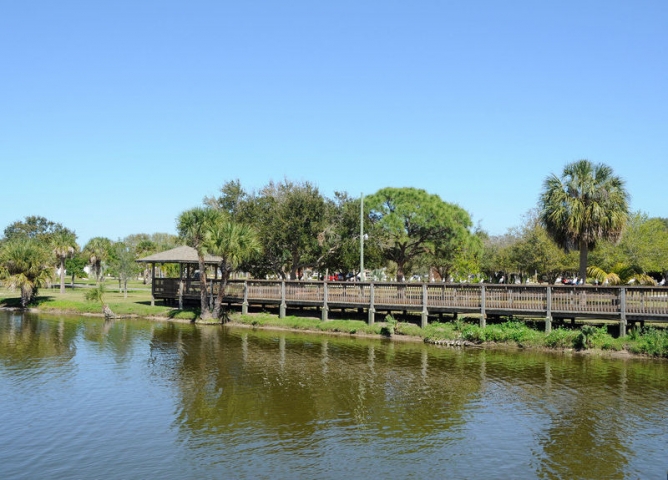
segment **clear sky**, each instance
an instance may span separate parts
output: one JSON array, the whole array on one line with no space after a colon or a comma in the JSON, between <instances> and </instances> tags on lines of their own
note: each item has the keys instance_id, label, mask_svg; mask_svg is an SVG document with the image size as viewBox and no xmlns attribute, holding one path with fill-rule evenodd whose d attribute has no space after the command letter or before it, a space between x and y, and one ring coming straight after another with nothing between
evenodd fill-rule
<instances>
[{"instance_id":1,"label":"clear sky","mask_svg":"<svg viewBox=\"0 0 668 480\"><path fill-rule=\"evenodd\" d=\"M132 233L175 232L175 219L181 211L201 204L203 197L216 194L225 181L238 178L246 189L254 190L273 180L311 181L329 198L337 191L372 193L387 186L422 188L464 208L491 235L521 224L523 214L535 206L544 180L550 173L560 174L565 164L583 158L607 164L628 183L632 210L668 218L668 0L609 1L434 1L352 0L266 1L8 0L0 2L0 230L28 215L40 215L76 231L82 244L95 235L116 240Z\"/></svg>"}]
</instances>

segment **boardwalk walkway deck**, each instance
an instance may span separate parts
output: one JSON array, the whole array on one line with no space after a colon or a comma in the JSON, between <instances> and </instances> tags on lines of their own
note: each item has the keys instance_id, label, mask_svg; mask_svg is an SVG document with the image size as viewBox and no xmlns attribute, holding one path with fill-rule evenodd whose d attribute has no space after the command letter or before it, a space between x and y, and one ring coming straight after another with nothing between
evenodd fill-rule
<instances>
[{"instance_id":1,"label":"boardwalk walkway deck","mask_svg":"<svg viewBox=\"0 0 668 480\"><path fill-rule=\"evenodd\" d=\"M327 320L329 308L354 308L367 310L369 323L373 323L376 311L416 311L421 313L421 325L426 326L429 315L444 313L479 313L483 327L488 316L513 316L544 317L549 331L553 319L595 318L619 320L621 333L625 334L627 322L668 321L668 287L641 287L529 285L464 284L422 283L378 283L252 280L232 280L228 284L224 301L230 305L240 305L245 312L250 305L278 305L283 316L287 307L319 307L322 312L322 319ZM199 300L199 282L175 279L155 278L152 289L154 298L170 301ZM220 283L214 279L212 295L216 294Z\"/></svg>"}]
</instances>

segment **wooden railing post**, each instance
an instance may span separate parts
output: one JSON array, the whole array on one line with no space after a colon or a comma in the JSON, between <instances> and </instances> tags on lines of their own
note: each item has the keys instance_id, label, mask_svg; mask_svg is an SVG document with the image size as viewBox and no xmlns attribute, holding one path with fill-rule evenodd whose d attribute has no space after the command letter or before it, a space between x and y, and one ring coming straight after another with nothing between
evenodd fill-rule
<instances>
[{"instance_id":1,"label":"wooden railing post","mask_svg":"<svg viewBox=\"0 0 668 480\"><path fill-rule=\"evenodd\" d=\"M481 294L481 300L480 298L481 306L480 328L485 328L486 324L486 289L485 285L481 285L480 296Z\"/></svg>"},{"instance_id":2,"label":"wooden railing post","mask_svg":"<svg viewBox=\"0 0 668 480\"><path fill-rule=\"evenodd\" d=\"M373 325L375 321L375 299L374 286L373 282L369 284L370 291L369 293L369 297L368 320L368 325Z\"/></svg>"},{"instance_id":3,"label":"wooden railing post","mask_svg":"<svg viewBox=\"0 0 668 480\"><path fill-rule=\"evenodd\" d=\"M323 285L323 303L321 313L321 320L323 321L327 321L328 319L328 285L327 280L324 280Z\"/></svg>"},{"instance_id":4,"label":"wooden railing post","mask_svg":"<svg viewBox=\"0 0 668 480\"><path fill-rule=\"evenodd\" d=\"M546 314L545 333L548 334L551 332L552 324L552 288L548 285L546 288Z\"/></svg>"},{"instance_id":5,"label":"wooden railing post","mask_svg":"<svg viewBox=\"0 0 668 480\"><path fill-rule=\"evenodd\" d=\"M247 316L249 307L248 298L248 282L249 281L245 280L243 286L243 293L242 314Z\"/></svg>"},{"instance_id":6,"label":"wooden railing post","mask_svg":"<svg viewBox=\"0 0 668 480\"><path fill-rule=\"evenodd\" d=\"M620 337L626 336L627 319L626 316L626 288L621 286L620 291L620 328L619 326L620 333Z\"/></svg>"},{"instance_id":7,"label":"wooden railing post","mask_svg":"<svg viewBox=\"0 0 668 480\"><path fill-rule=\"evenodd\" d=\"M285 282L283 279L281 282L281 301L279 309L279 318L285 318L286 314L286 299Z\"/></svg>"},{"instance_id":8,"label":"wooden railing post","mask_svg":"<svg viewBox=\"0 0 668 480\"><path fill-rule=\"evenodd\" d=\"M422 283L422 301L421 324L421 328L426 328L428 324L428 310L427 306L428 300L427 287L426 283Z\"/></svg>"},{"instance_id":9,"label":"wooden railing post","mask_svg":"<svg viewBox=\"0 0 668 480\"><path fill-rule=\"evenodd\" d=\"M512 287L508 287L506 290L506 296L509 308L512 309L513 305L513 289Z\"/></svg>"}]
</instances>

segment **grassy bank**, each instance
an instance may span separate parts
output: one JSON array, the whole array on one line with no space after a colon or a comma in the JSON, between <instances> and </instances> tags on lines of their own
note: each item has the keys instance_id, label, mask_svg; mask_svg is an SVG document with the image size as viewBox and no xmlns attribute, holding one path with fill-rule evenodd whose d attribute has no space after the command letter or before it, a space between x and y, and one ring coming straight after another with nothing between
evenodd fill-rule
<instances>
[{"instance_id":1,"label":"grassy bank","mask_svg":"<svg viewBox=\"0 0 668 480\"><path fill-rule=\"evenodd\" d=\"M103 300L116 315L123 316L154 317L176 318L194 320L196 313L192 311L181 311L159 304L151 307L151 296L150 287L138 282L134 282L129 285L127 296L112 282L106 282ZM65 312L75 314L102 314L102 305L98 302L86 300L86 293L94 286L94 282L77 283L74 288L69 286L62 295L57 288L46 288L40 289L35 301L30 307L45 312ZM20 297L18 292L0 288L0 307L11 308L20 308Z\"/></svg>"},{"instance_id":2,"label":"grassy bank","mask_svg":"<svg viewBox=\"0 0 668 480\"><path fill-rule=\"evenodd\" d=\"M389 315L382 321L369 326L365 321L352 319L339 319L323 322L313 316L288 316L282 319L274 314L263 312L245 315L232 311L228 319L233 323L261 328L266 327L318 332L332 332L355 335L370 335L388 338L421 340L429 343L452 345L471 345L502 344L524 348L589 351L622 352L668 358L668 332L665 328L651 327L631 330L626 337L616 338L609 334L606 327L588 323L578 327L562 326L554 329L547 335L537 327L537 323L520 320L511 320L500 323L490 323L484 328L479 327L477 318L466 318L444 322L433 322L423 329L413 323L398 321ZM198 315L198 310L180 310L162 305L151 306L150 288L138 282L131 285L127 297L108 281L103 301L119 316L129 316L185 320L194 321ZM64 294L60 294L58 289L42 289L32 307L44 312L65 312L75 314L102 314L101 303L86 300L85 293L91 288L92 284L80 284L75 288L68 288ZM19 306L18 293L0 289L0 307L15 308Z\"/></svg>"},{"instance_id":3,"label":"grassy bank","mask_svg":"<svg viewBox=\"0 0 668 480\"><path fill-rule=\"evenodd\" d=\"M634 329L625 338L616 338L609 334L605 326L584 325L580 328L558 327L548 334L529 326L524 320L510 320L496 324L489 324L483 328L479 327L477 318L466 318L444 323L434 322L423 329L412 323L398 322L393 317L386 317L385 321L369 326L366 322L358 320L334 320L323 322L316 318L289 316L283 319L271 314L261 314L243 315L236 313L230 316L231 322L259 327L276 327L310 331L376 335L398 339L413 337L429 343L452 345L474 345L497 344L509 345L524 348L587 351L622 352L668 358L668 330L651 327L641 330Z\"/></svg>"}]
</instances>

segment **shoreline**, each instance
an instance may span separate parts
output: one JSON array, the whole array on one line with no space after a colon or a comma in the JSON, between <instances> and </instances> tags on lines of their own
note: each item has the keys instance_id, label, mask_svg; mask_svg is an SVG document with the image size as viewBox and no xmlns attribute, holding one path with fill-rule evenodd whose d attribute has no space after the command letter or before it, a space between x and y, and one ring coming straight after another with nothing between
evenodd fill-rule
<instances>
[{"instance_id":1,"label":"shoreline","mask_svg":"<svg viewBox=\"0 0 668 480\"><path fill-rule=\"evenodd\" d=\"M189 324L204 326L218 326L256 330L275 331L358 338L415 343L421 343L438 347L459 348L477 348L540 352L566 355L591 356L604 358L658 360L668 361L667 358L632 352L627 349L618 350L594 348L578 349L567 347L559 348L503 342L486 342L477 343L459 338L430 340L421 336L396 334L387 335L361 332L352 333L333 330L321 330L306 328L296 328L288 326L272 324L268 325L251 324L237 321L231 319L225 322L204 322L158 315L145 316L134 314L117 315L109 320L133 320L140 319L158 322ZM33 307L25 309L14 307L0 307L0 311L13 311L45 314L78 316L100 318L106 318L104 313L87 312L83 313L78 311L63 309L49 309L45 310ZM385 322L376 322L383 325ZM232 315L240 315L239 312Z\"/></svg>"}]
</instances>

